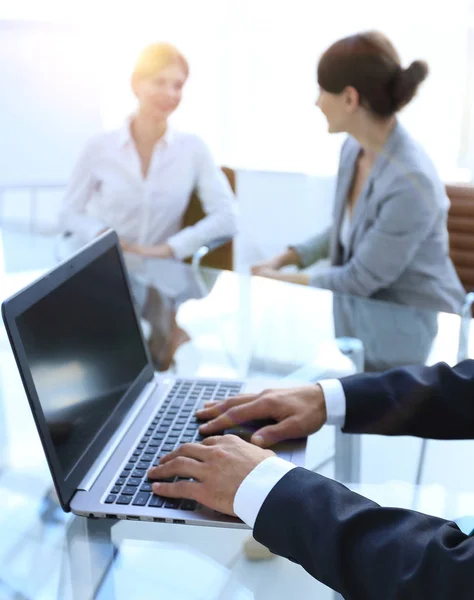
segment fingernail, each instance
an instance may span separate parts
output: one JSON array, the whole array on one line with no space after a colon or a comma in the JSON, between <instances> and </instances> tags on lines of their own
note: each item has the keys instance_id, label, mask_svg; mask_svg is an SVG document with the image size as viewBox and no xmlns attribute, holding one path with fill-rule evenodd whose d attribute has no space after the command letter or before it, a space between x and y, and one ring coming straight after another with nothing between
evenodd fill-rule
<instances>
[{"instance_id":1,"label":"fingernail","mask_svg":"<svg viewBox=\"0 0 474 600\"><path fill-rule=\"evenodd\" d=\"M159 491L160 487L160 484L158 483L153 483L152 486L152 491L156 492Z\"/></svg>"},{"instance_id":2,"label":"fingernail","mask_svg":"<svg viewBox=\"0 0 474 600\"><path fill-rule=\"evenodd\" d=\"M254 435L253 437L252 435L252 441L255 445L262 446L264 443L264 439L262 436L258 435Z\"/></svg>"},{"instance_id":3,"label":"fingernail","mask_svg":"<svg viewBox=\"0 0 474 600\"><path fill-rule=\"evenodd\" d=\"M207 401L209 402L205 402L204 405L206 407L211 407L215 405L216 404L217 404L216 402L212 401Z\"/></svg>"},{"instance_id":4,"label":"fingernail","mask_svg":"<svg viewBox=\"0 0 474 600\"><path fill-rule=\"evenodd\" d=\"M199 431L201 432L205 431L208 427L208 424L204 424L199 427Z\"/></svg>"}]
</instances>

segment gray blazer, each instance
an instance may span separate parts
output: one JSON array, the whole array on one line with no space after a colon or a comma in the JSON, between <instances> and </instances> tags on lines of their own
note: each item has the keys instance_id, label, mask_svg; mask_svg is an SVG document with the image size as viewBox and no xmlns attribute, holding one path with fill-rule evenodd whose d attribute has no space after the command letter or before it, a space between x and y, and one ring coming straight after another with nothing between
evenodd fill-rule
<instances>
[{"instance_id":1,"label":"gray blazer","mask_svg":"<svg viewBox=\"0 0 474 600\"><path fill-rule=\"evenodd\" d=\"M292 246L300 256L300 267L307 267L320 259L330 257L331 267L311 279L311 285L343 293L375 298L434 310L459 313L465 293L449 256L447 217L449 202L444 187L429 157L398 122L383 150L378 157L356 203L352 217L349 243L345 251L340 243L340 230L349 191L361 147L354 138L348 137L342 148L338 172L332 226L322 233L303 243Z\"/></svg>"}]
</instances>

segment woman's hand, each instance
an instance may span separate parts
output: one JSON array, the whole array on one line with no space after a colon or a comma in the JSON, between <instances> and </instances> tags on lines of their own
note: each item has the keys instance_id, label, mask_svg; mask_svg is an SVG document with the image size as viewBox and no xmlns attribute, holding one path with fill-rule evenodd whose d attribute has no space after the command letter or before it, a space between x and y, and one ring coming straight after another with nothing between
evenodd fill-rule
<instances>
[{"instance_id":1,"label":"woman's hand","mask_svg":"<svg viewBox=\"0 0 474 600\"><path fill-rule=\"evenodd\" d=\"M265 276L269 276L265 273L271 272L273 273L278 272L281 267L279 257L273 257L273 258L262 262L252 266L251 271L252 275Z\"/></svg>"},{"instance_id":2,"label":"woman's hand","mask_svg":"<svg viewBox=\"0 0 474 600\"><path fill-rule=\"evenodd\" d=\"M128 243L122 240L121 241L121 246L124 251L127 252L150 258L160 258L165 259L174 257L171 247L167 244L162 244L155 246L145 246L137 244L132 243Z\"/></svg>"},{"instance_id":3,"label":"woman's hand","mask_svg":"<svg viewBox=\"0 0 474 600\"><path fill-rule=\"evenodd\" d=\"M298 265L300 261L299 256L293 248L289 248L284 253L250 267L253 275L256 275L269 277L269 272L278 272L282 267L290 265Z\"/></svg>"},{"instance_id":4,"label":"woman's hand","mask_svg":"<svg viewBox=\"0 0 474 600\"><path fill-rule=\"evenodd\" d=\"M257 274L258 276L272 279L289 283L294 283L302 285L309 285L310 276L304 273L283 273L277 270L266 268L260 270Z\"/></svg>"}]
</instances>

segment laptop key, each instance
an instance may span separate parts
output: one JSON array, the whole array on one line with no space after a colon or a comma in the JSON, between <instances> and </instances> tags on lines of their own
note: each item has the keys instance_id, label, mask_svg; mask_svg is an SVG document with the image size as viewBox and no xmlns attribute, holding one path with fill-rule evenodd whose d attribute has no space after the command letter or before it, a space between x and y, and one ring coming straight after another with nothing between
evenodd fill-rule
<instances>
[{"instance_id":1,"label":"laptop key","mask_svg":"<svg viewBox=\"0 0 474 600\"><path fill-rule=\"evenodd\" d=\"M167 499L164 505L165 509L166 508L178 509L181 501L183 499L177 498L170 498L168 499Z\"/></svg>"},{"instance_id":2,"label":"laptop key","mask_svg":"<svg viewBox=\"0 0 474 600\"><path fill-rule=\"evenodd\" d=\"M151 492L151 486L152 484L148 482L145 482L140 488L140 492Z\"/></svg>"},{"instance_id":3,"label":"laptop key","mask_svg":"<svg viewBox=\"0 0 474 600\"><path fill-rule=\"evenodd\" d=\"M135 478L130 478L127 483L127 487L128 486L136 487L140 485L141 481L141 479Z\"/></svg>"},{"instance_id":4,"label":"laptop key","mask_svg":"<svg viewBox=\"0 0 474 600\"><path fill-rule=\"evenodd\" d=\"M152 496L149 502L148 506L155 507L161 507L164 503L164 498L160 497L161 496L152 495Z\"/></svg>"},{"instance_id":5,"label":"laptop key","mask_svg":"<svg viewBox=\"0 0 474 600\"><path fill-rule=\"evenodd\" d=\"M142 479L144 476L146 472L145 470L136 470L132 472L131 476L134 478Z\"/></svg>"},{"instance_id":6,"label":"laptop key","mask_svg":"<svg viewBox=\"0 0 474 600\"><path fill-rule=\"evenodd\" d=\"M120 486L124 484L125 482L125 478L119 478L115 483L116 486Z\"/></svg>"},{"instance_id":7,"label":"laptop key","mask_svg":"<svg viewBox=\"0 0 474 600\"><path fill-rule=\"evenodd\" d=\"M138 506L146 506L151 494L150 493L140 492L135 497L132 503L133 505Z\"/></svg>"},{"instance_id":8,"label":"laptop key","mask_svg":"<svg viewBox=\"0 0 474 600\"><path fill-rule=\"evenodd\" d=\"M105 500L105 503L110 504L114 503L117 497L117 496L113 494L109 494Z\"/></svg>"},{"instance_id":9,"label":"laptop key","mask_svg":"<svg viewBox=\"0 0 474 600\"><path fill-rule=\"evenodd\" d=\"M117 486L117 485L113 487L111 491L111 494L116 494L120 493L121 489L121 486Z\"/></svg>"},{"instance_id":10,"label":"laptop key","mask_svg":"<svg viewBox=\"0 0 474 600\"><path fill-rule=\"evenodd\" d=\"M120 478L127 478L129 476L129 472L127 470L123 470L120 475Z\"/></svg>"},{"instance_id":11,"label":"laptop key","mask_svg":"<svg viewBox=\"0 0 474 600\"><path fill-rule=\"evenodd\" d=\"M135 466L134 464L129 462L126 466L125 464L124 470L126 471L129 471L133 469Z\"/></svg>"},{"instance_id":12,"label":"laptop key","mask_svg":"<svg viewBox=\"0 0 474 600\"><path fill-rule=\"evenodd\" d=\"M131 502L132 498L131 496L126 496L122 495L117 499L116 504L128 505Z\"/></svg>"},{"instance_id":13,"label":"laptop key","mask_svg":"<svg viewBox=\"0 0 474 600\"><path fill-rule=\"evenodd\" d=\"M127 486L125 486L122 491L122 494L128 496L133 496L136 492L137 491L135 487Z\"/></svg>"},{"instance_id":14,"label":"laptop key","mask_svg":"<svg viewBox=\"0 0 474 600\"><path fill-rule=\"evenodd\" d=\"M197 506L197 502L194 500L190 500L184 499L180 509L192 511L196 510Z\"/></svg>"}]
</instances>

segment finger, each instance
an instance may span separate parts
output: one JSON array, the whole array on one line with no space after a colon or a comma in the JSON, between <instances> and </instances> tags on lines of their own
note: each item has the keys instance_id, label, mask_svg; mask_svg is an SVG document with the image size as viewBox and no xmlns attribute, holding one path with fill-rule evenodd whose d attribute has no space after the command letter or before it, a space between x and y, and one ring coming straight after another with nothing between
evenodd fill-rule
<instances>
[{"instance_id":1,"label":"finger","mask_svg":"<svg viewBox=\"0 0 474 600\"><path fill-rule=\"evenodd\" d=\"M152 492L161 496L175 498L182 498L195 500L198 493L198 486L202 485L197 482L179 481L177 482L169 483L161 482L152 484Z\"/></svg>"},{"instance_id":2,"label":"finger","mask_svg":"<svg viewBox=\"0 0 474 600\"><path fill-rule=\"evenodd\" d=\"M250 402L256 399L259 395L255 394L243 394L228 399L221 402L206 403L205 407L196 411L196 416L202 420L207 420L215 418L219 416L231 408Z\"/></svg>"},{"instance_id":3,"label":"finger","mask_svg":"<svg viewBox=\"0 0 474 600\"><path fill-rule=\"evenodd\" d=\"M272 425L266 426L258 430L252 435L251 440L252 443L263 448L269 447L281 441L301 437L301 432L298 423L292 418L287 418L280 422Z\"/></svg>"},{"instance_id":4,"label":"finger","mask_svg":"<svg viewBox=\"0 0 474 600\"><path fill-rule=\"evenodd\" d=\"M175 458L179 456L184 456L201 462L205 460L206 449L200 444L196 443L186 443L171 452L165 456L160 460L160 464L164 464Z\"/></svg>"},{"instance_id":5,"label":"finger","mask_svg":"<svg viewBox=\"0 0 474 600\"><path fill-rule=\"evenodd\" d=\"M203 473L203 464L190 458L184 457L177 457L166 463L152 468L148 472L149 479L165 479L171 477L182 477L184 478L201 480Z\"/></svg>"},{"instance_id":6,"label":"finger","mask_svg":"<svg viewBox=\"0 0 474 600\"><path fill-rule=\"evenodd\" d=\"M201 445L206 446L213 446L223 442L224 436L211 436L204 439L201 443Z\"/></svg>"},{"instance_id":7,"label":"finger","mask_svg":"<svg viewBox=\"0 0 474 600\"><path fill-rule=\"evenodd\" d=\"M255 401L246 402L229 409L223 414L198 427L200 432L207 435L219 432L236 426L247 421L267 418L272 416L269 412L268 404L258 397Z\"/></svg>"}]
</instances>

